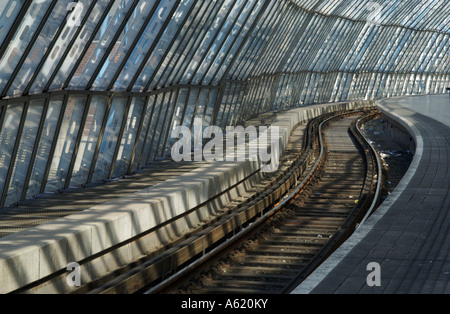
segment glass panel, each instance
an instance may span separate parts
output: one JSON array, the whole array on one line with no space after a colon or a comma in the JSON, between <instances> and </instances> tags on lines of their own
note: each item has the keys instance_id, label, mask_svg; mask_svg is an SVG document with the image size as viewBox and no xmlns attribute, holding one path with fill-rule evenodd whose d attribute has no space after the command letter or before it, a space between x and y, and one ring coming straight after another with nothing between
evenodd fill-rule
<instances>
[{"instance_id":1,"label":"glass panel","mask_svg":"<svg viewBox=\"0 0 450 314\"><path fill-rule=\"evenodd\" d=\"M206 126L210 126L211 124L212 116L214 111L214 107L217 99L218 93L218 88L212 88L210 91L208 103L206 110L204 122L205 127Z\"/></svg>"},{"instance_id":2,"label":"glass panel","mask_svg":"<svg viewBox=\"0 0 450 314\"><path fill-rule=\"evenodd\" d=\"M0 2L0 46L1 46L17 16L19 13L25 1L13 0L4 0Z\"/></svg>"},{"instance_id":3,"label":"glass panel","mask_svg":"<svg viewBox=\"0 0 450 314\"><path fill-rule=\"evenodd\" d=\"M156 4L157 0L149 0L147 1L140 1L138 5L129 20L122 33L115 44L116 45L109 55L102 67L93 84L93 89L104 90L109 86L111 81L118 70L129 50L131 45L135 40L140 29L144 26L145 18L151 14L152 10Z\"/></svg>"},{"instance_id":4,"label":"glass panel","mask_svg":"<svg viewBox=\"0 0 450 314\"><path fill-rule=\"evenodd\" d=\"M161 104L163 97L163 93L159 93L161 94L157 94L152 117L148 132L147 140L144 147L143 158L142 156L141 166L145 166L150 163L149 159L150 155L152 152L151 148L153 145L153 141L157 141L157 137L155 140L155 131L158 120L159 121L160 117L160 113L162 105Z\"/></svg>"},{"instance_id":5,"label":"glass panel","mask_svg":"<svg viewBox=\"0 0 450 314\"><path fill-rule=\"evenodd\" d=\"M91 102L82 135L80 144L71 179L71 186L78 186L87 183L89 172L101 129L103 119L106 112L108 97L104 96L92 96Z\"/></svg>"},{"instance_id":6,"label":"glass panel","mask_svg":"<svg viewBox=\"0 0 450 314\"><path fill-rule=\"evenodd\" d=\"M77 138L83 114L86 104L87 96L80 96L69 96L61 127L59 132L57 141L45 190L47 192L63 189L68 175L69 168Z\"/></svg>"},{"instance_id":7,"label":"glass panel","mask_svg":"<svg viewBox=\"0 0 450 314\"><path fill-rule=\"evenodd\" d=\"M81 58L81 53L89 42L97 24L99 23L102 16L107 7L110 2L109 0L97 0L91 13L85 23L81 26L82 28L73 44L69 47L65 47L63 50L70 49L70 52L64 56L63 62L50 86L50 90L59 89L63 87L78 59ZM84 5L84 12L91 5L91 1L86 1ZM68 39L62 45L67 46ZM80 28L76 26L71 28ZM57 57L60 58L62 54Z\"/></svg>"},{"instance_id":8,"label":"glass panel","mask_svg":"<svg viewBox=\"0 0 450 314\"><path fill-rule=\"evenodd\" d=\"M65 0L61 1L58 1L51 13L32 48L31 49L26 59L7 94L10 95L17 95L22 93L29 83L31 78L47 50L60 26L64 21L67 14L66 7L70 0Z\"/></svg>"},{"instance_id":9,"label":"glass panel","mask_svg":"<svg viewBox=\"0 0 450 314\"><path fill-rule=\"evenodd\" d=\"M23 55L25 50L29 44L48 8L51 2L52 1L34 1L30 6L21 23L14 35L12 39L9 43L4 55L0 61L0 91L3 91L8 81Z\"/></svg>"},{"instance_id":10,"label":"glass panel","mask_svg":"<svg viewBox=\"0 0 450 314\"><path fill-rule=\"evenodd\" d=\"M3 191L11 160L15 156L11 156L16 142L16 137L21 119L24 103L17 103L15 104L8 105L5 115L3 124L1 128L0 135L0 194Z\"/></svg>"},{"instance_id":11,"label":"glass panel","mask_svg":"<svg viewBox=\"0 0 450 314\"><path fill-rule=\"evenodd\" d=\"M172 60L170 73L167 73L167 78L161 80L158 86L166 86L170 84L169 82L175 82L180 83L185 72L193 63L200 62L202 57L200 54L200 45L208 35L208 31L215 19L221 7L222 1L219 3L210 1L211 5L207 7L205 13L196 24L196 28L189 32L186 42L187 45L183 45L183 50L181 50L181 54L176 60Z\"/></svg>"},{"instance_id":12,"label":"glass panel","mask_svg":"<svg viewBox=\"0 0 450 314\"><path fill-rule=\"evenodd\" d=\"M69 84L69 88L78 89L85 89L94 72L101 66L100 61L104 57L107 50L112 48L114 50L120 42L112 42L119 28L122 24L128 12L131 8L133 1L115 1L107 15L85 55L83 57L83 62L81 62L74 74L73 78Z\"/></svg>"},{"instance_id":13,"label":"glass panel","mask_svg":"<svg viewBox=\"0 0 450 314\"><path fill-rule=\"evenodd\" d=\"M154 95L150 95L147 100L147 106L142 124L142 128L139 136L138 143L132 169L133 172L140 167L142 163L144 146L146 143L148 138L149 128L150 123L153 113L154 109L153 111L155 97Z\"/></svg>"},{"instance_id":14,"label":"glass panel","mask_svg":"<svg viewBox=\"0 0 450 314\"><path fill-rule=\"evenodd\" d=\"M178 92L178 90L173 90L169 100L167 112L163 123L163 127L160 140L160 145L158 146L158 150L157 150L161 157L164 157L170 155L170 149L168 150L166 146L167 142L167 138L169 135L168 133L174 114L176 100L176 96Z\"/></svg>"},{"instance_id":15,"label":"glass panel","mask_svg":"<svg viewBox=\"0 0 450 314\"><path fill-rule=\"evenodd\" d=\"M207 84L211 80L212 74L206 75L207 71L215 71L219 64L226 58L228 51L236 37L239 33L249 13L255 0L249 0L247 1L237 1L216 39L201 67L199 69L194 77L193 82L196 83L200 83L203 78L205 80L204 84Z\"/></svg>"},{"instance_id":16,"label":"glass panel","mask_svg":"<svg viewBox=\"0 0 450 314\"><path fill-rule=\"evenodd\" d=\"M187 127L190 128L191 126L191 122L193 118L194 111L198 100L200 89L198 88L191 88L189 98L182 125Z\"/></svg>"},{"instance_id":17,"label":"glass panel","mask_svg":"<svg viewBox=\"0 0 450 314\"><path fill-rule=\"evenodd\" d=\"M166 0L161 2L150 21L147 25L144 32L133 49L133 51L121 72L114 85L114 90L127 90L131 80L144 60L144 58L162 29L162 28L166 20L167 19L172 17L168 15L172 12L172 9L176 2L175 0Z\"/></svg>"},{"instance_id":18,"label":"glass panel","mask_svg":"<svg viewBox=\"0 0 450 314\"><path fill-rule=\"evenodd\" d=\"M187 98L189 93L189 89L187 88L183 88L179 90L175 108L173 113L172 122L168 134L166 149L172 147L178 139L174 138L171 137L171 134L174 129L178 126L180 126L180 121L184 112L187 102Z\"/></svg>"},{"instance_id":19,"label":"glass panel","mask_svg":"<svg viewBox=\"0 0 450 314\"><path fill-rule=\"evenodd\" d=\"M213 44L213 40L220 38L224 41L224 36L218 37L216 35L219 31L222 25L231 25L231 22L226 24L226 18L228 17L234 1L226 0L219 12L215 17L212 25L209 29L207 33L203 38L202 42L200 46L196 51L195 59L190 60L189 66L181 79L181 83L184 84L189 82L193 79L196 72L202 64L200 63L206 58L209 51L209 47ZM212 60L212 54L214 54L214 49L213 47L209 59L207 58L207 62ZM220 32L218 35L220 36Z\"/></svg>"},{"instance_id":20,"label":"glass panel","mask_svg":"<svg viewBox=\"0 0 450 314\"><path fill-rule=\"evenodd\" d=\"M131 102L129 112L126 123L125 128L118 153L114 170L113 177L116 177L127 174L128 169L137 135L137 131L139 127L140 119L145 101L145 98L141 97L134 97Z\"/></svg>"},{"instance_id":21,"label":"glass panel","mask_svg":"<svg viewBox=\"0 0 450 314\"><path fill-rule=\"evenodd\" d=\"M194 49L192 48L195 42L202 36L198 34L201 30L201 26L205 24L209 17L212 10L214 9L218 10L212 1L209 1L207 5L200 1L197 2L195 13L191 13L180 34L176 39L172 48L169 52L164 61L162 66L156 74L154 79L150 82L150 89L153 89L157 86L168 85L173 81L168 78L184 64L184 59L190 60L189 54L193 54Z\"/></svg>"},{"instance_id":22,"label":"glass panel","mask_svg":"<svg viewBox=\"0 0 450 314\"><path fill-rule=\"evenodd\" d=\"M45 170L47 165L50 152L58 121L58 120L63 102L63 97L58 96L50 100L49 106L45 120L41 137L39 141L39 144L30 179L26 197L30 198L39 194L44 177Z\"/></svg>"},{"instance_id":23,"label":"glass panel","mask_svg":"<svg viewBox=\"0 0 450 314\"><path fill-rule=\"evenodd\" d=\"M44 108L44 100L37 100L35 101L31 101L29 107L17 154L16 156L12 175L5 204L11 204L20 201L21 196L24 185L25 185L26 177L37 135L42 113Z\"/></svg>"},{"instance_id":24,"label":"glass panel","mask_svg":"<svg viewBox=\"0 0 450 314\"><path fill-rule=\"evenodd\" d=\"M108 179L110 167L114 156L115 148L118 142L118 138L128 99L127 97L115 97L113 100L107 122L102 142L100 148L98 157L94 172L93 181L99 181Z\"/></svg>"},{"instance_id":25,"label":"glass panel","mask_svg":"<svg viewBox=\"0 0 450 314\"><path fill-rule=\"evenodd\" d=\"M221 57L224 53L222 60L214 62L213 66L205 80L205 83L213 84L217 84L222 77L224 73L230 65L231 61L237 52L241 45L245 44L243 40L249 31L250 27L254 23L257 16L261 8L263 1L258 1L255 8L252 9L249 17L242 30L237 31L240 27L239 23L236 24L222 50L228 52L220 52L218 56ZM214 80L210 83L210 79L215 76ZM232 44L232 40L235 42ZM247 6L251 3L249 2ZM215 74L213 73L218 72Z\"/></svg>"},{"instance_id":26,"label":"glass panel","mask_svg":"<svg viewBox=\"0 0 450 314\"><path fill-rule=\"evenodd\" d=\"M190 9L195 1L182 1L173 16L170 22L165 30L163 35L158 44L152 53L144 69L133 87L133 91L143 91L148 81L153 75L156 68L159 64L174 38L177 32L187 17L187 14Z\"/></svg>"},{"instance_id":27,"label":"glass panel","mask_svg":"<svg viewBox=\"0 0 450 314\"><path fill-rule=\"evenodd\" d=\"M63 31L61 32L52 49L30 89L30 93L38 93L42 92L44 88L49 82L49 80L59 62L68 48L70 42L79 27L75 23L71 23L65 22L62 27L64 27ZM80 13L80 18L83 18L87 11L88 5L83 6L80 4L78 8L74 9L73 14L77 9L77 14ZM45 1L46 3L50 3L52 1ZM65 9L63 13L68 13ZM71 64L68 61L67 64Z\"/></svg>"},{"instance_id":28,"label":"glass panel","mask_svg":"<svg viewBox=\"0 0 450 314\"><path fill-rule=\"evenodd\" d=\"M153 135L153 142L151 148L149 159L150 163L158 158L160 152L158 151L158 147L161 140L164 121L166 118L169 106L169 101L171 93L167 91L164 95L160 111L159 118L157 121L156 127L155 127Z\"/></svg>"}]
</instances>

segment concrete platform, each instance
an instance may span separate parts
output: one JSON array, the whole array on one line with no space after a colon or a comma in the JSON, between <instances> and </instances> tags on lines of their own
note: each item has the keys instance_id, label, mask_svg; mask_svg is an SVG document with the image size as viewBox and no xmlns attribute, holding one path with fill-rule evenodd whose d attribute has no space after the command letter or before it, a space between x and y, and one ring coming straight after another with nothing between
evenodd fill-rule
<instances>
[{"instance_id":1,"label":"concrete platform","mask_svg":"<svg viewBox=\"0 0 450 314\"><path fill-rule=\"evenodd\" d=\"M381 111L407 128L415 139L417 148L412 165L399 185L369 220L357 230L353 236L292 293L297 294L364 294L369 293L382 294L450 294L450 175L449 171L450 149L450 99L448 95L392 98L380 101L378 105ZM374 279L380 279L379 285Z\"/></svg>"},{"instance_id":2,"label":"concrete platform","mask_svg":"<svg viewBox=\"0 0 450 314\"><path fill-rule=\"evenodd\" d=\"M213 214L217 208L202 208L180 219L178 217L220 194L229 187L236 184L261 167L260 162L227 162L206 164L194 170L138 192L106 202L72 215L62 218L9 235L0 239L0 293L7 293L43 278L53 273L65 271L69 263L81 261L117 245L122 245L120 255L110 256L104 259L98 258L90 264L83 266L82 279L84 283L112 271L115 267L126 264L157 248L164 240L181 234L199 223L203 218ZM280 152L284 151L288 143L290 135L294 127L313 118L326 113L372 106L371 101L320 105L295 109L281 113L271 120L273 126L280 126ZM137 244L130 240L149 230L156 230L155 235ZM71 288L64 284L53 287L45 287L44 293L68 292ZM219 202L226 201L219 198Z\"/></svg>"}]
</instances>

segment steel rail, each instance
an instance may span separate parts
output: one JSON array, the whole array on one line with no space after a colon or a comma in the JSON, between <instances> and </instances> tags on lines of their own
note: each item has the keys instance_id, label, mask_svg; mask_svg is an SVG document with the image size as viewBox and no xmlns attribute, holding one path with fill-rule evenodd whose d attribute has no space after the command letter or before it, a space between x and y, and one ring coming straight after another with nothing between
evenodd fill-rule
<instances>
[{"instance_id":1,"label":"steel rail","mask_svg":"<svg viewBox=\"0 0 450 314\"><path fill-rule=\"evenodd\" d=\"M252 218L261 217L257 211L260 207L262 217L263 211L268 208L266 204L264 207L257 206L268 197L273 197L274 193L283 188L283 184L276 184L281 181L285 182L294 176L293 172L298 171L303 165L305 161L309 162L306 156L307 152L311 149L305 149L299 156L296 163L291 166L286 172L277 175L277 179L273 181L266 188L265 192L259 192L247 201L243 203L234 210L228 213L225 218L222 218L220 225L228 224L227 230L231 224L231 231L227 231L223 236L230 235L231 233L236 234L236 229L243 230L241 226L247 222L239 217L245 210L254 207L256 212ZM111 289L116 285L120 285L122 281L128 280L128 278L145 271L146 269L163 262L166 260L171 260L172 256L162 256L165 254L161 252L156 258L152 258L144 263L132 268L118 277L108 281L107 284L89 291L89 293L105 293L106 290ZM311 131L304 140L304 146L309 148L311 145ZM169 249L169 251L177 250L175 253L185 248L176 243L173 249ZM190 243L202 238L202 234L197 234ZM322 118L319 117L310 121L309 128L312 130L311 126L316 120ZM217 242L208 245L208 249L213 247ZM81 292L77 291L74 293L86 293L84 287ZM203 253L207 249L203 241ZM242 183L250 177L247 177L237 184ZM222 222L225 219L229 219L226 222ZM213 228L218 222L214 222ZM194 257L190 257L188 262ZM161 277L164 279L164 273ZM171 224L172 221L166 222ZM190 212L196 211L194 209ZM174 254L170 252L167 254ZM163 272L164 270L164 263L163 265ZM228 190L222 193L226 193Z\"/></svg>"},{"instance_id":2,"label":"steel rail","mask_svg":"<svg viewBox=\"0 0 450 314\"><path fill-rule=\"evenodd\" d=\"M246 227L207 253L184 268L157 285L143 292L143 294L154 294L159 292L166 288L213 257L218 253L224 250L234 243L259 227L263 224L276 213L286 206L286 204L292 201L295 197L305 186L310 180L323 160L325 154L324 147L324 143L322 133L323 126L330 121L340 117L359 112L363 112L360 110L347 112L341 114L335 115L321 122L319 126L319 137L320 153L313 167L302 181L290 194L286 196L270 210L259 218L258 220Z\"/></svg>"},{"instance_id":3,"label":"steel rail","mask_svg":"<svg viewBox=\"0 0 450 314\"><path fill-rule=\"evenodd\" d=\"M358 225L357 230L364 224L373 213L377 207L379 199L381 192L382 176L382 172L381 161L378 153L375 148L361 130L361 122L368 117L363 117L357 121L356 125L356 129L362 138L370 148L374 157L375 158L378 170L377 184L374 199L372 202L371 206L362 220Z\"/></svg>"}]
</instances>

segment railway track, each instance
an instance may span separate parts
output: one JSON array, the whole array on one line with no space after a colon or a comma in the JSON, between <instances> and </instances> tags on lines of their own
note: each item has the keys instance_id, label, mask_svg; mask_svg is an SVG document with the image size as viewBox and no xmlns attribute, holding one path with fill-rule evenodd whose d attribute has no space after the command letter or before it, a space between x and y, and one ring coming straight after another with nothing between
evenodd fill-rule
<instances>
[{"instance_id":1,"label":"railway track","mask_svg":"<svg viewBox=\"0 0 450 314\"><path fill-rule=\"evenodd\" d=\"M370 201L369 191L374 189L372 182L374 170L370 160L363 168L364 158L372 158L367 147L359 152L351 138L345 147L351 151L335 151L330 147L319 145L320 127L335 119L345 121L344 132L349 129L348 123L364 113L340 112L337 118L330 114L312 120L308 125L304 141L294 135L294 144L302 142L302 150L294 148L285 156L282 171L267 179L262 190L230 208L198 229L159 251L79 288L73 293L171 293L258 292L275 293L288 291L289 287L309 273L315 266L322 259L354 228L357 220L369 206L363 199ZM337 195L342 194L343 183L349 190L345 192L347 199L337 200ZM342 168L342 176L337 178L337 168ZM323 135L323 143L334 140ZM356 163L361 170L353 171ZM357 134L354 121L353 134ZM328 171L335 169L331 176ZM356 177L350 178L350 173ZM360 182L353 184L352 180Z\"/></svg>"},{"instance_id":2,"label":"railway track","mask_svg":"<svg viewBox=\"0 0 450 314\"><path fill-rule=\"evenodd\" d=\"M342 235L342 231L351 226L359 207L359 200L364 197L366 177L368 170L364 153L348 131L355 117L349 117L336 122L326 132L326 160L321 166L319 178L300 197L296 199L259 231L237 247L222 253L220 257L215 257L206 270L202 268L186 276L161 292L165 293L212 294L210 293L253 294L269 293L273 294L286 293L299 282L308 275L312 268L327 255Z\"/></svg>"}]
</instances>

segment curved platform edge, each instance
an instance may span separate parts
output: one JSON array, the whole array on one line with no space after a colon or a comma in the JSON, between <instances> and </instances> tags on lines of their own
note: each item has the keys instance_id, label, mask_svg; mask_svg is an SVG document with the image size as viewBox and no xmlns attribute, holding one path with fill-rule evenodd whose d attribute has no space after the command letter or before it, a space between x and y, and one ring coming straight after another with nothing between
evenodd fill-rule
<instances>
[{"instance_id":1,"label":"curved platform edge","mask_svg":"<svg viewBox=\"0 0 450 314\"><path fill-rule=\"evenodd\" d=\"M407 109L401 109L394 113L392 108L387 105L384 100L377 101L377 108L386 116L401 124L413 137L416 143L416 149L413 160L409 169L399 184L396 188L363 225L360 226L344 244L340 247L306 279L291 293L294 294L310 294L343 260L355 247L365 239L368 234L380 220L391 208L405 190L407 186L415 174L423 157L424 147L423 137L418 129L408 118L413 112Z\"/></svg>"}]
</instances>

